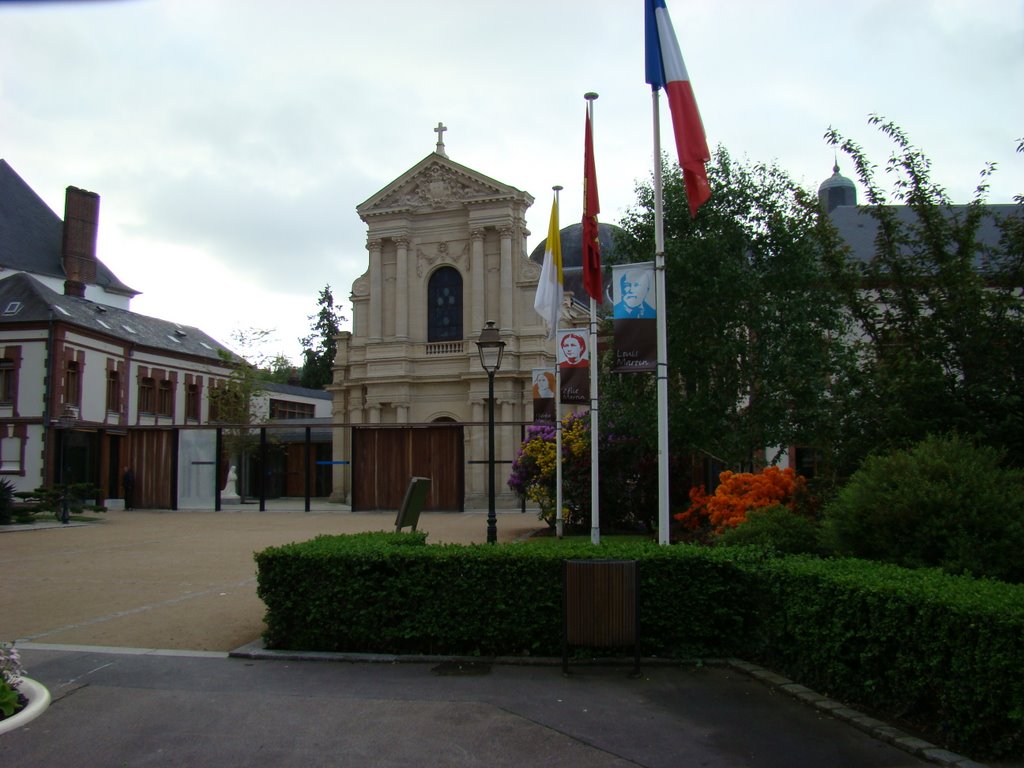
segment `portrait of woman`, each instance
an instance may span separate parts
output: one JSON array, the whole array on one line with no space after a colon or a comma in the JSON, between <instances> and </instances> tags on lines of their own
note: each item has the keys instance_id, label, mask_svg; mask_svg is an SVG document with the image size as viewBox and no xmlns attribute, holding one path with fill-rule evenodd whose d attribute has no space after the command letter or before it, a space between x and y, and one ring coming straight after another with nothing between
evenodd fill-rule
<instances>
[{"instance_id":1,"label":"portrait of woman","mask_svg":"<svg viewBox=\"0 0 1024 768\"><path fill-rule=\"evenodd\" d=\"M565 367L585 367L588 363L587 348L587 344L582 334L571 332L563 335L560 341L561 357L562 357L561 364Z\"/></svg>"}]
</instances>

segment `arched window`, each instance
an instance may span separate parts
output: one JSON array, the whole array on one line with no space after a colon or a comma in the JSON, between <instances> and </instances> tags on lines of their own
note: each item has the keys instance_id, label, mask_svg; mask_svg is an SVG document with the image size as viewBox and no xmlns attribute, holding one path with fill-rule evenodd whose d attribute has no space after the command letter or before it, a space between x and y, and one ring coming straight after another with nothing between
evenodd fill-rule
<instances>
[{"instance_id":1,"label":"arched window","mask_svg":"<svg viewBox=\"0 0 1024 768\"><path fill-rule=\"evenodd\" d=\"M431 276L428 285L428 342L454 341L463 339L463 315L462 278L457 269L450 267L441 267Z\"/></svg>"}]
</instances>

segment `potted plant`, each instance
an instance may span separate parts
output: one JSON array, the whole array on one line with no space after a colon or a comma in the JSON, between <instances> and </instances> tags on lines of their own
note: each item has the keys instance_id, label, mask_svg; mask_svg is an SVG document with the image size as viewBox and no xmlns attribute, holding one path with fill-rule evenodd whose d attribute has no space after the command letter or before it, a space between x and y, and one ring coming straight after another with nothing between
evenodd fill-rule
<instances>
[{"instance_id":1,"label":"potted plant","mask_svg":"<svg viewBox=\"0 0 1024 768\"><path fill-rule=\"evenodd\" d=\"M42 684L25 676L21 664L20 656L13 644L0 643L0 734L4 733L26 724L37 717L50 705L50 693Z\"/></svg>"},{"instance_id":2,"label":"potted plant","mask_svg":"<svg viewBox=\"0 0 1024 768\"><path fill-rule=\"evenodd\" d=\"M0 479L0 525L7 525L13 523L14 486L12 482L6 478Z\"/></svg>"},{"instance_id":3,"label":"potted plant","mask_svg":"<svg viewBox=\"0 0 1024 768\"><path fill-rule=\"evenodd\" d=\"M58 485L50 487L40 487L31 492L19 492L12 494L22 501L22 516L28 518L25 522L31 522L34 517L41 513L45 515L52 514L61 522L68 522L71 516L85 511L94 512L106 512L106 506L88 502L97 499L102 491L90 483L75 483L66 485Z\"/></svg>"}]
</instances>

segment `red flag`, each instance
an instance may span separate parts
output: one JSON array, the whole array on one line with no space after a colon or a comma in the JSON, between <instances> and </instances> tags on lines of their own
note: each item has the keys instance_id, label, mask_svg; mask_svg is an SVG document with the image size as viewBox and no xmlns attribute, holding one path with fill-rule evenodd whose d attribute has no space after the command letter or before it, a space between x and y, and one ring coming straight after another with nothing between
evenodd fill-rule
<instances>
[{"instance_id":1,"label":"red flag","mask_svg":"<svg viewBox=\"0 0 1024 768\"><path fill-rule=\"evenodd\" d=\"M585 133L584 179L584 208L582 226L582 260L584 285L589 295L600 304L602 300L602 281L598 221L599 203L594 156L590 113L588 104Z\"/></svg>"}]
</instances>

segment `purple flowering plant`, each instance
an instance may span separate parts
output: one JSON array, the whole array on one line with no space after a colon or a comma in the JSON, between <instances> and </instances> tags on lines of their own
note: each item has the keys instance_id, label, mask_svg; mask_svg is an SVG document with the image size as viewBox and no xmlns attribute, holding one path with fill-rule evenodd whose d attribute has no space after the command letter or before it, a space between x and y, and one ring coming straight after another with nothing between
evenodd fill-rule
<instances>
[{"instance_id":1,"label":"purple flowering plant","mask_svg":"<svg viewBox=\"0 0 1024 768\"><path fill-rule=\"evenodd\" d=\"M24 706L24 698L19 692L18 687L24 674L19 653L12 643L2 642L0 646L0 719L13 715Z\"/></svg>"},{"instance_id":2,"label":"purple flowering plant","mask_svg":"<svg viewBox=\"0 0 1024 768\"><path fill-rule=\"evenodd\" d=\"M554 524L556 517L556 482L557 472L555 423L528 426L525 440L517 452L507 484L517 494L538 505L540 518ZM590 470L589 466L590 432L588 415L572 413L562 418L562 442L563 520L571 524L582 522L590 505Z\"/></svg>"}]
</instances>

